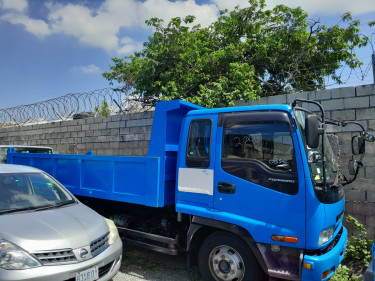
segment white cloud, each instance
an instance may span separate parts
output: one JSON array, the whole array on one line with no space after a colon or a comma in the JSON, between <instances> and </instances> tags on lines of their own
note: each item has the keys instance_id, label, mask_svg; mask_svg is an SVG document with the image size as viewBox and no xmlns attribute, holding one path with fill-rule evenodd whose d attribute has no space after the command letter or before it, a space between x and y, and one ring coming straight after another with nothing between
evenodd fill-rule
<instances>
[{"instance_id":1,"label":"white cloud","mask_svg":"<svg viewBox=\"0 0 375 281\"><path fill-rule=\"evenodd\" d=\"M91 46L103 48L107 50L117 49L118 43L118 39L116 35L119 31L120 26L111 24L112 22L101 14L96 15L89 8L77 5L69 4L65 6L51 6L51 11L48 17L50 24L52 33L56 34L61 33L76 37L80 42Z\"/></svg>"},{"instance_id":2,"label":"white cloud","mask_svg":"<svg viewBox=\"0 0 375 281\"><path fill-rule=\"evenodd\" d=\"M183 17L189 15L196 15L196 22L201 24L203 26L207 26L211 23L216 20L218 11L216 6L212 4L204 5L197 5L194 0L180 1L172 2L165 0L148 0L143 3L141 8L142 14L142 21L155 17L161 18L168 22L171 18L178 17Z\"/></svg>"},{"instance_id":3,"label":"white cloud","mask_svg":"<svg viewBox=\"0 0 375 281\"><path fill-rule=\"evenodd\" d=\"M32 19L27 16L26 15L15 12L10 12L0 17L0 19L7 21L13 24L20 24L24 25L26 30L31 33L39 37L43 37L51 34L51 32L49 29L48 24L41 20Z\"/></svg>"},{"instance_id":4,"label":"white cloud","mask_svg":"<svg viewBox=\"0 0 375 281\"><path fill-rule=\"evenodd\" d=\"M169 0L104 0L98 8L91 8L84 6L85 1L76 1L81 4L67 3L61 0L52 0L44 5L48 9L47 20L34 19L27 14L28 6L27 0L0 0L0 6L5 12L0 19L15 24L22 24L27 31L41 38L53 34L63 34L76 38L81 44L101 48L107 51L126 55L142 48L142 44L127 37L121 38L126 28L138 28L149 29L144 22L152 17L158 17L163 19L167 22L174 17L183 17L191 14L196 16L196 22L206 27L218 17L218 8L222 9L226 8L231 9L237 5L244 7L248 6L248 0L207 0L207 4L198 5L195 0L178 0L173 2ZM283 4L293 7L300 5L303 9L310 13L326 15L350 11L354 14L375 11L375 0L360 0L354 1L344 0L318 0L314 1L308 0L266 0L269 9L278 4Z\"/></svg>"},{"instance_id":5,"label":"white cloud","mask_svg":"<svg viewBox=\"0 0 375 281\"><path fill-rule=\"evenodd\" d=\"M309 1L305 0L301 2L297 0L285 0L285 5L293 7L300 6L309 13L328 15L343 14L341 13L350 12L354 15L358 15L358 14L371 12L375 11L375 0L359 0L353 1L345 0L347 1L337 0L329 0L331 1L321 0Z\"/></svg>"},{"instance_id":6,"label":"white cloud","mask_svg":"<svg viewBox=\"0 0 375 281\"><path fill-rule=\"evenodd\" d=\"M143 46L143 44L144 43L135 41L131 38L129 37L126 37L122 38L120 42L121 42L120 46L117 51L117 52L119 55L123 55L133 53L133 52L142 50Z\"/></svg>"},{"instance_id":7,"label":"white cloud","mask_svg":"<svg viewBox=\"0 0 375 281\"><path fill-rule=\"evenodd\" d=\"M310 14L331 15L341 14L346 12L350 12L354 15L371 12L375 11L375 0L358 0L354 1L346 0L317 0L313 1L309 0L266 0L267 8L273 8L274 6L282 4L291 7L296 7L301 6L304 10ZM219 9L231 9L238 5L242 7L248 6L248 0L234 0L230 1L226 0L210 0L217 5Z\"/></svg>"},{"instance_id":8,"label":"white cloud","mask_svg":"<svg viewBox=\"0 0 375 281\"><path fill-rule=\"evenodd\" d=\"M72 68L73 73L74 72L78 72L86 74L95 74L100 73L102 72L101 68L95 65L95 64L92 64L84 66L79 66Z\"/></svg>"},{"instance_id":9,"label":"white cloud","mask_svg":"<svg viewBox=\"0 0 375 281\"><path fill-rule=\"evenodd\" d=\"M28 6L27 0L0 0L0 7L5 10L14 10L19 12L23 12L27 10Z\"/></svg>"},{"instance_id":10,"label":"white cloud","mask_svg":"<svg viewBox=\"0 0 375 281\"><path fill-rule=\"evenodd\" d=\"M136 0L105 0L99 8L91 9L80 4L66 4L63 2L49 2L45 4L48 10L47 21L32 19L25 13L14 12L10 12L0 17L2 19L14 24L20 24L24 25L27 31L41 37L53 34L63 34L77 38L81 44L102 48L108 51L114 51L120 54L128 54L134 51L142 48L142 44L126 37L121 39L119 38L121 29L126 28L140 27L144 29L148 29L144 21L153 17L158 17L163 19L167 22L173 17L183 17L192 14L196 16L196 23L200 23L203 26L207 26L217 18L217 7L213 4L200 5L196 4L195 0L179 0L172 2L165 0L147 0L143 2ZM13 1L11 0L0 0L1 1Z\"/></svg>"},{"instance_id":11,"label":"white cloud","mask_svg":"<svg viewBox=\"0 0 375 281\"><path fill-rule=\"evenodd\" d=\"M211 0L212 3L215 3L220 10L226 9L231 10L235 7L238 6L242 7L242 8L250 6L249 5L249 1L247 0L230 0L232 1L224 0Z\"/></svg>"}]
</instances>

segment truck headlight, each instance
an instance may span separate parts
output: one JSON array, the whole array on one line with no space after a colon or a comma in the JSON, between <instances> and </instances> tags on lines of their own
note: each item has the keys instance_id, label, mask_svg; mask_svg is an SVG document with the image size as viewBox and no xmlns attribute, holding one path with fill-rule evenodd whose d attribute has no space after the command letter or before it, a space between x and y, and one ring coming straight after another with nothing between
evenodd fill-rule
<instances>
[{"instance_id":1,"label":"truck headlight","mask_svg":"<svg viewBox=\"0 0 375 281\"><path fill-rule=\"evenodd\" d=\"M14 244L5 240L0 238L0 268L8 270L19 270L37 267L42 265L39 262L25 251Z\"/></svg>"},{"instance_id":2,"label":"truck headlight","mask_svg":"<svg viewBox=\"0 0 375 281\"><path fill-rule=\"evenodd\" d=\"M334 226L327 228L322 230L319 237L319 246L327 242L333 237L334 231Z\"/></svg>"},{"instance_id":3,"label":"truck headlight","mask_svg":"<svg viewBox=\"0 0 375 281\"><path fill-rule=\"evenodd\" d=\"M105 218L104 218L108 226L110 232L109 237L109 244L111 245L117 242L120 238L117 227L116 226L112 220Z\"/></svg>"}]
</instances>

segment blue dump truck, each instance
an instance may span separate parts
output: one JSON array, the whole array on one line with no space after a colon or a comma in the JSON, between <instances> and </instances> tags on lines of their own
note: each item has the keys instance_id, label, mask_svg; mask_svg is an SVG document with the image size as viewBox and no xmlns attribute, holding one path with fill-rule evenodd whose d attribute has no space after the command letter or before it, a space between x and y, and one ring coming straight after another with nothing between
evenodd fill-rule
<instances>
[{"instance_id":1,"label":"blue dump truck","mask_svg":"<svg viewBox=\"0 0 375 281\"><path fill-rule=\"evenodd\" d=\"M159 102L156 106L148 154L144 157L47 154L21 154L8 151L8 163L33 166L43 170L55 177L85 203L114 220L124 240L134 244L171 255L186 252L188 265L198 265L204 280L263 280L268 276L291 280L327 280L332 276L343 258L346 249L347 231L343 225L345 195L343 186L353 181L357 176L365 150L365 142L374 140L373 136L365 132L362 126L358 123L358 133L352 140L353 159L349 163L350 179L340 174L335 152L334 154L325 131L327 125L346 126L354 122L339 122L325 118L323 108L315 101L297 100L291 105L271 105L207 109L182 101Z\"/></svg>"}]
</instances>

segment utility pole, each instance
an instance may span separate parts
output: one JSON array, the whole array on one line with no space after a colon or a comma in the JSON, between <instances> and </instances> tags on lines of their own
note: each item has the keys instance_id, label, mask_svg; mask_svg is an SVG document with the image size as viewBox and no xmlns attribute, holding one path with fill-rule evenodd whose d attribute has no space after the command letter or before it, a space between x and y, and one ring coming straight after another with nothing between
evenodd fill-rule
<instances>
[{"instance_id":1,"label":"utility pole","mask_svg":"<svg viewBox=\"0 0 375 281\"><path fill-rule=\"evenodd\" d=\"M375 85L375 51L372 55L372 62L373 76L373 82Z\"/></svg>"}]
</instances>

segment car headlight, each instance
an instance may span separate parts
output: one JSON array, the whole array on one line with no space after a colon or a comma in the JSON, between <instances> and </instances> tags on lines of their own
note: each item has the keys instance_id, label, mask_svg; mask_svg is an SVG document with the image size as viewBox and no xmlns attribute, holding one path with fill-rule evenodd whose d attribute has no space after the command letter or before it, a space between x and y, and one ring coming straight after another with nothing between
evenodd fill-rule
<instances>
[{"instance_id":1,"label":"car headlight","mask_svg":"<svg viewBox=\"0 0 375 281\"><path fill-rule=\"evenodd\" d=\"M322 230L319 237L319 245L321 245L327 242L333 237L334 231L334 226L327 228Z\"/></svg>"},{"instance_id":2,"label":"car headlight","mask_svg":"<svg viewBox=\"0 0 375 281\"><path fill-rule=\"evenodd\" d=\"M117 227L116 226L112 220L105 218L104 218L108 226L110 232L109 235L109 244L111 245L117 242L120 238Z\"/></svg>"},{"instance_id":3,"label":"car headlight","mask_svg":"<svg viewBox=\"0 0 375 281\"><path fill-rule=\"evenodd\" d=\"M34 258L25 251L19 247L12 243L0 238L0 268L8 270L18 270L32 268L37 267L42 265Z\"/></svg>"}]
</instances>

